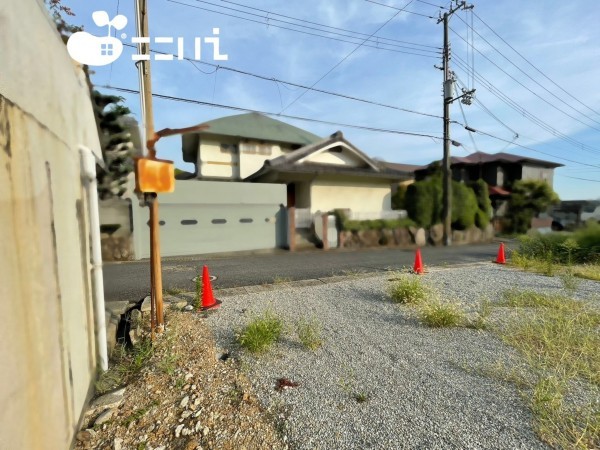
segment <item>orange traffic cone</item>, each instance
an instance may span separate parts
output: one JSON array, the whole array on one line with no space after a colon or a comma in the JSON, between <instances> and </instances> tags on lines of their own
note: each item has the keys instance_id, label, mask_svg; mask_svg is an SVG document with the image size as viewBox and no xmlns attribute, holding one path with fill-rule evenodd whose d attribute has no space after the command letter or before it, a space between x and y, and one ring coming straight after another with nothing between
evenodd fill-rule
<instances>
[{"instance_id":1,"label":"orange traffic cone","mask_svg":"<svg viewBox=\"0 0 600 450\"><path fill-rule=\"evenodd\" d=\"M205 265L203 266L202 281L202 305L200 310L203 311L211 309L215 309L219 307L221 303L221 301L215 299L213 293L210 276L209 275L208 267Z\"/></svg>"},{"instance_id":2,"label":"orange traffic cone","mask_svg":"<svg viewBox=\"0 0 600 450\"><path fill-rule=\"evenodd\" d=\"M500 243L499 249L498 251L497 258L494 262L498 264L506 264L505 253L505 248L504 243Z\"/></svg>"},{"instance_id":3,"label":"orange traffic cone","mask_svg":"<svg viewBox=\"0 0 600 450\"><path fill-rule=\"evenodd\" d=\"M424 273L424 269L420 249L417 249L416 252L415 256L415 260L413 269L414 273L418 274L422 274Z\"/></svg>"}]
</instances>

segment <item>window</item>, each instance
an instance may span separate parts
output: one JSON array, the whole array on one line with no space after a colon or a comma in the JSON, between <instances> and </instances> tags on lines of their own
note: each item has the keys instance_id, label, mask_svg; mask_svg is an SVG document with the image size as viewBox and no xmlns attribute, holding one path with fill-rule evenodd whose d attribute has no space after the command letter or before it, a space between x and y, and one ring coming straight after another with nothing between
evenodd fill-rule
<instances>
[{"instance_id":1,"label":"window","mask_svg":"<svg viewBox=\"0 0 600 450\"><path fill-rule=\"evenodd\" d=\"M183 225L195 225L199 222L198 221L193 219L189 219L187 220L181 220L180 224L181 223Z\"/></svg>"},{"instance_id":2,"label":"window","mask_svg":"<svg viewBox=\"0 0 600 450\"><path fill-rule=\"evenodd\" d=\"M104 56L112 56L113 54L113 44L109 44L101 44L101 55Z\"/></svg>"},{"instance_id":3,"label":"window","mask_svg":"<svg viewBox=\"0 0 600 450\"><path fill-rule=\"evenodd\" d=\"M223 224L227 223L227 220L225 219L214 219L210 222L213 224Z\"/></svg>"},{"instance_id":4,"label":"window","mask_svg":"<svg viewBox=\"0 0 600 450\"><path fill-rule=\"evenodd\" d=\"M272 154L272 144L254 143L241 143L241 152L247 154L270 155Z\"/></svg>"},{"instance_id":5,"label":"window","mask_svg":"<svg viewBox=\"0 0 600 450\"><path fill-rule=\"evenodd\" d=\"M234 154L238 153L238 145L236 144L223 144L223 142L220 146L221 153L227 153Z\"/></svg>"},{"instance_id":6,"label":"window","mask_svg":"<svg viewBox=\"0 0 600 450\"><path fill-rule=\"evenodd\" d=\"M241 223L252 223L253 221L253 219L251 218L243 218L238 221Z\"/></svg>"}]
</instances>

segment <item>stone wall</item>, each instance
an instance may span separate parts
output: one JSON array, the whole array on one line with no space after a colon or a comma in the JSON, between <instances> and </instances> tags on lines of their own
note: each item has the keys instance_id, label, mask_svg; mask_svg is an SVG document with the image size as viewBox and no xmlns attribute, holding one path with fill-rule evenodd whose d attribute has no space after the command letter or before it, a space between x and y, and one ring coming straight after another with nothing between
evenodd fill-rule
<instances>
[{"instance_id":1,"label":"stone wall","mask_svg":"<svg viewBox=\"0 0 600 450\"><path fill-rule=\"evenodd\" d=\"M407 247L431 245L442 245L443 231L442 226L438 224L433 226L428 230L421 228L413 227L393 229L349 231L339 231L339 248L346 248L391 247ZM455 245L490 242L494 237L494 231L493 227L490 223L484 230L474 227L463 231L453 230L452 235L452 240Z\"/></svg>"}]
</instances>

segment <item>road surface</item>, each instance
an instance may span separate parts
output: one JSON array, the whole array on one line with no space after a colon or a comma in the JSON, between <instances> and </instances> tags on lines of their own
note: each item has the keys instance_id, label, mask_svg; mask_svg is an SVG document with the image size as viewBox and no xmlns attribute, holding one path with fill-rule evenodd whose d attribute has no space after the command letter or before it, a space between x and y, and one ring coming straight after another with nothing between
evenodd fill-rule
<instances>
[{"instance_id":1,"label":"road surface","mask_svg":"<svg viewBox=\"0 0 600 450\"><path fill-rule=\"evenodd\" d=\"M211 274L218 277L213 283L213 288L224 288L271 283L278 278L297 280L316 278L360 272L370 272L397 269L412 265L414 261L414 250L387 248L376 249L316 251L309 251L292 253L282 250L264 254L231 254L223 256L209 256L201 255L193 257L167 258L162 261L163 285L164 290L176 288L191 291L195 290L195 284L192 280L200 271L203 264L207 264ZM148 260L118 263L105 263L104 268L104 282L105 298L107 302L116 301L137 300L149 294L150 290L150 266ZM424 264L434 266L474 262L491 261L497 255L498 243L489 244L449 247L427 247L422 250Z\"/></svg>"}]
</instances>

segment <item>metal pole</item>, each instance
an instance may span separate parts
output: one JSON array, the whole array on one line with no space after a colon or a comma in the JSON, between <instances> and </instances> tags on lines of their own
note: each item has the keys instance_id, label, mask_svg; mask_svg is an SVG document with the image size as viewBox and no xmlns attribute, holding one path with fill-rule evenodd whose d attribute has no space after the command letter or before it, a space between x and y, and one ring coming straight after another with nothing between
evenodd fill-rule
<instances>
[{"instance_id":1,"label":"metal pole","mask_svg":"<svg viewBox=\"0 0 600 450\"><path fill-rule=\"evenodd\" d=\"M159 239L159 224L158 199L156 194L150 194L145 196L149 207L150 219L151 293L151 316L157 327L158 332L162 331L164 324L162 290L162 278ZM145 143L154 142L154 130L151 73L150 68L150 52L149 43L141 43L139 54L148 55L148 59L139 61L140 74L142 87L141 95L143 122L145 126ZM136 8L138 28L141 37L149 36L147 0L136 0ZM148 149L147 157L155 160L156 152L153 143Z\"/></svg>"},{"instance_id":2,"label":"metal pole","mask_svg":"<svg viewBox=\"0 0 600 450\"><path fill-rule=\"evenodd\" d=\"M450 147L450 103L452 99L451 91L448 87L450 78L449 61L449 48L448 25L448 13L444 13L443 17L444 31L443 67L444 77L444 106L443 123L444 121L443 140L443 161L442 165L443 177L443 243L447 246L451 245L452 234L451 225L451 200L452 192L451 188Z\"/></svg>"}]
</instances>

